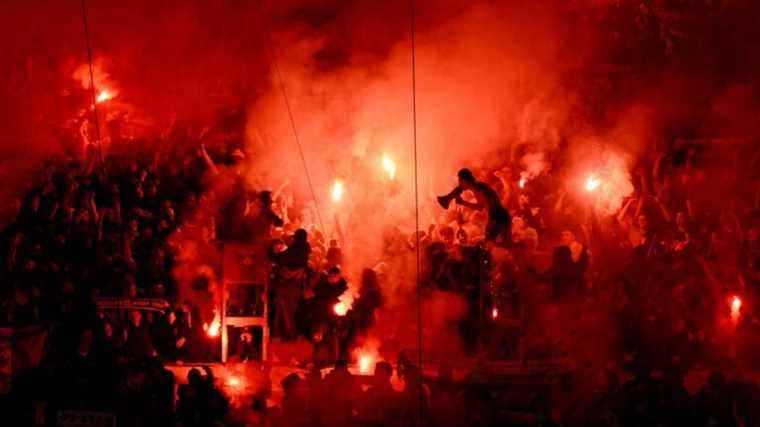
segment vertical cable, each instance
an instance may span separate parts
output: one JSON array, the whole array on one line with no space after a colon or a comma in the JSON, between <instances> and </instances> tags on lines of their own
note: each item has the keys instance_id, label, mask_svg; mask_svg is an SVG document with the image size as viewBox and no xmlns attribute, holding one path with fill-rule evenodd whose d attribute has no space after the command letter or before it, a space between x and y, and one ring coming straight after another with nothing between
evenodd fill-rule
<instances>
[{"instance_id":1,"label":"vertical cable","mask_svg":"<svg viewBox=\"0 0 760 427\"><path fill-rule=\"evenodd\" d=\"M424 361L423 356L423 346L424 342L423 335L422 294L420 275L420 242L419 209L418 172L417 122L416 97L416 49L415 51L416 19L415 0L410 0L411 66L412 100L413 147L414 179L414 200L415 204L416 272L415 276L416 286L416 293L418 340L419 390L419 422L422 426L424 418L424 391L423 382L424 372L423 365Z\"/></svg>"},{"instance_id":2,"label":"vertical cable","mask_svg":"<svg viewBox=\"0 0 760 427\"><path fill-rule=\"evenodd\" d=\"M93 114L97 143L97 153L99 162L102 164L103 160L102 151L102 145L99 124L99 119L97 109L97 99L94 81L93 61L87 16L86 4L86 0L81 0L81 7L84 33L85 37L88 58L90 87L92 102Z\"/></svg>"},{"instance_id":3,"label":"vertical cable","mask_svg":"<svg viewBox=\"0 0 760 427\"><path fill-rule=\"evenodd\" d=\"M297 145L303 168L304 169L307 181L315 206L317 217L325 239L327 236L327 230L324 225L315 191L307 165L301 142L298 134L290 104L285 88L283 79L281 75L276 56L275 56L273 47L271 47L271 40L267 37L269 42L268 47L269 52L281 92L287 111L292 131Z\"/></svg>"}]
</instances>

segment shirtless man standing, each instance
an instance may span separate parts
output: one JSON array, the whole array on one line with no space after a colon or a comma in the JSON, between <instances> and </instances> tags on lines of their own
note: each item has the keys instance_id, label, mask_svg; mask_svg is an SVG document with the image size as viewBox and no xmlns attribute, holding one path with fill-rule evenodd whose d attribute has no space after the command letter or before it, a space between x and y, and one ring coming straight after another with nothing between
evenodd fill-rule
<instances>
[{"instance_id":1,"label":"shirtless man standing","mask_svg":"<svg viewBox=\"0 0 760 427\"><path fill-rule=\"evenodd\" d=\"M459 170L458 175L459 185L447 195L438 197L438 201L443 208L448 208L451 200L456 200L457 204L476 210L485 210L488 214L488 219L485 231L486 239L491 242L496 242L501 235L501 243L505 246L511 245L511 217L508 211L502 206L497 192L486 183L475 179L471 171L467 168ZM462 199L461 194L467 190L472 191L477 201L474 203Z\"/></svg>"}]
</instances>

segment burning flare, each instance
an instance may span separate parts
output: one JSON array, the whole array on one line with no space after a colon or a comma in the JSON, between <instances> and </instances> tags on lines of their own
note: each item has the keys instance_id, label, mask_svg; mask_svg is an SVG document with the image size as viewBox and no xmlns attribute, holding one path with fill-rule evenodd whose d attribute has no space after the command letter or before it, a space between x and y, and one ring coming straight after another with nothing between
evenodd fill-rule
<instances>
[{"instance_id":1,"label":"burning flare","mask_svg":"<svg viewBox=\"0 0 760 427\"><path fill-rule=\"evenodd\" d=\"M345 316L352 307L353 301L354 299L347 289L339 298L339 302L334 305L333 309L336 315L341 316Z\"/></svg>"},{"instance_id":2,"label":"burning flare","mask_svg":"<svg viewBox=\"0 0 760 427\"><path fill-rule=\"evenodd\" d=\"M601 183L600 179L593 176L589 176L586 181L585 186L586 191L591 192L595 190L599 187Z\"/></svg>"},{"instance_id":3,"label":"burning flare","mask_svg":"<svg viewBox=\"0 0 760 427\"><path fill-rule=\"evenodd\" d=\"M240 387L242 385L242 381L237 377L233 376L230 376L227 381L227 384L229 387L236 388Z\"/></svg>"},{"instance_id":4,"label":"burning flare","mask_svg":"<svg viewBox=\"0 0 760 427\"><path fill-rule=\"evenodd\" d=\"M731 300L730 307L731 311L730 313L731 319L734 324L738 323L741 313L742 301L739 296L735 295Z\"/></svg>"},{"instance_id":5,"label":"burning flare","mask_svg":"<svg viewBox=\"0 0 760 427\"><path fill-rule=\"evenodd\" d=\"M497 319L499 315L499 313L498 308L494 307L491 313L492 319Z\"/></svg>"},{"instance_id":6,"label":"burning flare","mask_svg":"<svg viewBox=\"0 0 760 427\"><path fill-rule=\"evenodd\" d=\"M217 337L219 334L221 326L220 315L219 317L219 312L215 310L214 313L214 317L210 325L204 325L206 332L209 337Z\"/></svg>"},{"instance_id":7,"label":"burning flare","mask_svg":"<svg viewBox=\"0 0 760 427\"><path fill-rule=\"evenodd\" d=\"M362 354L359 358L359 369L361 374L369 374L373 364L373 358L371 355L367 354Z\"/></svg>"},{"instance_id":8,"label":"burning flare","mask_svg":"<svg viewBox=\"0 0 760 427\"><path fill-rule=\"evenodd\" d=\"M382 166L383 170L387 173L389 180L395 180L396 168L397 170L396 164L391 157L386 154L384 154L382 158Z\"/></svg>"},{"instance_id":9,"label":"burning flare","mask_svg":"<svg viewBox=\"0 0 760 427\"><path fill-rule=\"evenodd\" d=\"M105 89L100 91L96 98L96 103L102 103L115 97L115 94L108 90Z\"/></svg>"},{"instance_id":10,"label":"burning flare","mask_svg":"<svg viewBox=\"0 0 760 427\"><path fill-rule=\"evenodd\" d=\"M372 374L376 363L383 360L379 352L379 341L374 338L369 338L361 347L352 351L352 358L356 361L359 374L364 375L368 375Z\"/></svg>"},{"instance_id":11,"label":"burning flare","mask_svg":"<svg viewBox=\"0 0 760 427\"><path fill-rule=\"evenodd\" d=\"M341 180L335 180L332 186L331 195L332 200L337 203L340 202L343 196L344 192L344 186Z\"/></svg>"},{"instance_id":12,"label":"burning flare","mask_svg":"<svg viewBox=\"0 0 760 427\"><path fill-rule=\"evenodd\" d=\"M528 179L527 174L524 170L523 172L521 172L519 181L518 182L518 187L522 189L525 188L525 184L526 186Z\"/></svg>"}]
</instances>

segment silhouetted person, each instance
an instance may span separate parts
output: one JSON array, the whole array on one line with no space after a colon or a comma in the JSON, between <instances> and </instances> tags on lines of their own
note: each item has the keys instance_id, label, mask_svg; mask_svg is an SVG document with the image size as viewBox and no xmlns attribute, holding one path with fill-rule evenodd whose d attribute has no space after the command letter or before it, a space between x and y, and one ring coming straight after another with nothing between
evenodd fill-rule
<instances>
[{"instance_id":1,"label":"silhouetted person","mask_svg":"<svg viewBox=\"0 0 760 427\"><path fill-rule=\"evenodd\" d=\"M330 240L328 249L325 257L326 261L326 268L337 267L342 266L343 262L343 255L341 249L338 245L338 241L334 239Z\"/></svg>"},{"instance_id":2,"label":"silhouetted person","mask_svg":"<svg viewBox=\"0 0 760 427\"><path fill-rule=\"evenodd\" d=\"M311 253L311 248L308 242L308 235L305 229L299 229L294 233L292 243L284 251L277 253L270 251L270 259L276 264L289 270L296 270L306 268L308 264L309 257Z\"/></svg>"},{"instance_id":3,"label":"silhouetted person","mask_svg":"<svg viewBox=\"0 0 760 427\"><path fill-rule=\"evenodd\" d=\"M375 318L375 311L383 305L383 297L376 273L371 269L364 269L362 272L361 283L359 296L354 303L353 308L356 326L360 330L366 330L374 324Z\"/></svg>"},{"instance_id":4,"label":"silhouetted person","mask_svg":"<svg viewBox=\"0 0 760 427\"><path fill-rule=\"evenodd\" d=\"M227 400L218 389L214 388L214 375L208 366L202 367L206 373L205 379L195 367L188 372L187 383L179 387L178 391L177 414L178 419L183 427L204 427L212 425L219 421L227 414L229 407Z\"/></svg>"},{"instance_id":5,"label":"silhouetted person","mask_svg":"<svg viewBox=\"0 0 760 427\"><path fill-rule=\"evenodd\" d=\"M361 414L361 425L370 426L384 426L397 425L400 421L400 411L401 405L400 394L394 390L391 383L391 379L393 372L393 368L391 364L387 362L379 362L375 365L375 369L370 388L364 393Z\"/></svg>"},{"instance_id":6,"label":"silhouetted person","mask_svg":"<svg viewBox=\"0 0 760 427\"><path fill-rule=\"evenodd\" d=\"M556 246L553 251L552 264L549 270L539 275L543 280L548 281L551 286L554 297L561 298L581 295L585 287L583 275L585 270L585 262L580 261L577 263L573 262L572 253L569 247L565 246Z\"/></svg>"},{"instance_id":7,"label":"silhouetted person","mask_svg":"<svg viewBox=\"0 0 760 427\"><path fill-rule=\"evenodd\" d=\"M349 371L346 361L336 362L332 371L325 376L324 383L324 389L331 393L331 397L325 406L322 407L321 416L323 423L330 426L345 426L351 423L354 411L358 410L358 401L361 391L357 381Z\"/></svg>"},{"instance_id":8,"label":"silhouetted person","mask_svg":"<svg viewBox=\"0 0 760 427\"><path fill-rule=\"evenodd\" d=\"M447 195L438 198L439 203L445 208L448 208L451 200L455 200L459 205L476 210L486 210L488 217L485 232L485 236L488 241L495 242L500 238L503 245L511 245L511 217L509 213L502 205L498 193L486 183L481 181L476 180L472 173L469 169L461 169L458 173L459 185ZM461 198L461 194L467 190L472 191L476 199L475 203L466 201Z\"/></svg>"},{"instance_id":9,"label":"silhouetted person","mask_svg":"<svg viewBox=\"0 0 760 427\"><path fill-rule=\"evenodd\" d=\"M307 389L303 380L295 373L291 373L280 382L284 393L281 404L280 411L273 418L273 425L276 427L297 427L311 425L308 421L313 420L309 415L309 397Z\"/></svg>"},{"instance_id":10,"label":"silhouetted person","mask_svg":"<svg viewBox=\"0 0 760 427\"><path fill-rule=\"evenodd\" d=\"M299 301L308 278L308 264L311 248L308 242L308 236L305 230L299 229L294 234L292 243L284 251L277 253L270 249L270 258L277 265L273 277L274 282L272 287L275 295L274 328L285 339L295 338L297 331L295 316Z\"/></svg>"}]
</instances>

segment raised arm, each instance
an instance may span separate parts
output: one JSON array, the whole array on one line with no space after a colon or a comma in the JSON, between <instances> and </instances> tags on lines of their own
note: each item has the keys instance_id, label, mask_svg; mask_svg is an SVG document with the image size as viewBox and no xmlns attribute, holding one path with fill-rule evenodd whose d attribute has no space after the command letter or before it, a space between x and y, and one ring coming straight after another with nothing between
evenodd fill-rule
<instances>
[{"instance_id":1,"label":"raised arm","mask_svg":"<svg viewBox=\"0 0 760 427\"><path fill-rule=\"evenodd\" d=\"M659 156L655 162L652 173L653 173L653 178L655 182L661 180L663 175L663 163L666 157L666 156L665 152Z\"/></svg>"},{"instance_id":2,"label":"raised arm","mask_svg":"<svg viewBox=\"0 0 760 427\"><path fill-rule=\"evenodd\" d=\"M624 205L621 209L617 217L617 221L622 224L624 223L624 220L631 205L634 200L634 198L630 198Z\"/></svg>"},{"instance_id":3,"label":"raised arm","mask_svg":"<svg viewBox=\"0 0 760 427\"><path fill-rule=\"evenodd\" d=\"M638 202L636 210L634 214L634 218L638 218L643 208L645 197L642 195L641 195L638 200Z\"/></svg>"},{"instance_id":4,"label":"raised arm","mask_svg":"<svg viewBox=\"0 0 760 427\"><path fill-rule=\"evenodd\" d=\"M201 144L201 147L200 154L209 168L211 170L212 174L217 175L219 173L218 169L213 161L206 151L205 144Z\"/></svg>"},{"instance_id":5,"label":"raised arm","mask_svg":"<svg viewBox=\"0 0 760 427\"><path fill-rule=\"evenodd\" d=\"M558 199L554 207L554 211L556 212L560 212L561 211L563 206L566 193L565 191L561 191Z\"/></svg>"},{"instance_id":6,"label":"raised arm","mask_svg":"<svg viewBox=\"0 0 760 427\"><path fill-rule=\"evenodd\" d=\"M666 206L658 199L660 198L655 197L654 199L658 206L665 220L669 223L673 220L672 216Z\"/></svg>"}]
</instances>

